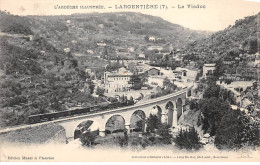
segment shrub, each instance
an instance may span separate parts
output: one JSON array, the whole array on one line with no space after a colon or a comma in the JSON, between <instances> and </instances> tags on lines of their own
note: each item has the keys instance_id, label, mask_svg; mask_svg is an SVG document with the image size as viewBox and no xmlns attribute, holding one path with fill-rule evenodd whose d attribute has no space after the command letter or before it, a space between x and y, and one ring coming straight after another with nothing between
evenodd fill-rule
<instances>
[{"instance_id":1,"label":"shrub","mask_svg":"<svg viewBox=\"0 0 260 165\"><path fill-rule=\"evenodd\" d=\"M93 147L95 144L96 134L92 132L88 132L84 133L80 136L80 140L82 144L82 146Z\"/></svg>"},{"instance_id":2,"label":"shrub","mask_svg":"<svg viewBox=\"0 0 260 165\"><path fill-rule=\"evenodd\" d=\"M107 99L108 101L114 103L119 101L117 99L113 97L110 97Z\"/></svg>"},{"instance_id":3,"label":"shrub","mask_svg":"<svg viewBox=\"0 0 260 165\"><path fill-rule=\"evenodd\" d=\"M147 126L146 131L149 132L154 132L155 130L156 128L157 130L160 123L161 125L160 121L156 115L150 115L150 116L147 121Z\"/></svg>"},{"instance_id":4,"label":"shrub","mask_svg":"<svg viewBox=\"0 0 260 165\"><path fill-rule=\"evenodd\" d=\"M198 110L198 107L199 105L197 101L192 99L193 100L190 100L186 99L186 105L189 105L191 111L192 110Z\"/></svg>"},{"instance_id":5,"label":"shrub","mask_svg":"<svg viewBox=\"0 0 260 165\"><path fill-rule=\"evenodd\" d=\"M117 142L121 147L129 145L128 144L128 136L126 132L125 132L123 137L120 136L116 137Z\"/></svg>"},{"instance_id":6,"label":"shrub","mask_svg":"<svg viewBox=\"0 0 260 165\"><path fill-rule=\"evenodd\" d=\"M27 102L27 98L24 96L17 96L13 98L8 100L6 103L6 105L5 103L3 107L11 107L22 103L26 103Z\"/></svg>"},{"instance_id":7,"label":"shrub","mask_svg":"<svg viewBox=\"0 0 260 165\"><path fill-rule=\"evenodd\" d=\"M157 131L158 135L159 135L163 138L161 138L161 143L164 144L171 144L172 142L172 135L170 133L170 126L166 124L160 124L158 127L158 133Z\"/></svg>"},{"instance_id":8,"label":"shrub","mask_svg":"<svg viewBox=\"0 0 260 165\"><path fill-rule=\"evenodd\" d=\"M178 148L183 149L191 150L195 149L193 150L197 150L201 148L202 148L202 143L200 143L200 139L198 134L194 127L193 127L188 130L181 130L174 140L175 143Z\"/></svg>"},{"instance_id":9,"label":"shrub","mask_svg":"<svg viewBox=\"0 0 260 165\"><path fill-rule=\"evenodd\" d=\"M96 94L100 96L104 96L105 89L101 88L102 87L97 87L96 92Z\"/></svg>"},{"instance_id":10,"label":"shrub","mask_svg":"<svg viewBox=\"0 0 260 165\"><path fill-rule=\"evenodd\" d=\"M149 139L145 137L141 138L140 137L134 140L130 143L132 147L137 148L135 147L142 146L140 147L145 148L151 145L152 145L152 143Z\"/></svg>"}]
</instances>

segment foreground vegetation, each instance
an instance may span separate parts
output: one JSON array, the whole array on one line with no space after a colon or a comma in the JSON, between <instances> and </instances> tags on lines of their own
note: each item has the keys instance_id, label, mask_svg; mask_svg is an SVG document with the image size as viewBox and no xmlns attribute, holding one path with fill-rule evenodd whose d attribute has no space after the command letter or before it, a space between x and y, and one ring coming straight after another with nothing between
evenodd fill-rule
<instances>
[{"instance_id":1,"label":"foreground vegetation","mask_svg":"<svg viewBox=\"0 0 260 165\"><path fill-rule=\"evenodd\" d=\"M201 117L199 118L198 125L202 125L202 129L205 135L207 132L211 137L215 137L214 145L219 149L239 149L245 146L255 148L260 145L260 141L259 137L260 133L259 122L259 113L256 109L256 105L252 105L246 108L248 110L236 109L232 109L231 106L232 105L240 104L235 101L234 95L229 91L221 88L217 85L215 79L213 75L207 79L206 85L204 90L203 99L199 101L189 101L190 107L193 111L201 111Z\"/></svg>"},{"instance_id":2,"label":"foreground vegetation","mask_svg":"<svg viewBox=\"0 0 260 165\"><path fill-rule=\"evenodd\" d=\"M135 132L130 134L127 133L127 130L123 130L123 133L119 133L112 135L107 135L110 137L102 138L98 137L98 133L94 132L84 132L80 137L80 139L82 146L90 147L94 147L99 144L106 145L116 145L122 147L127 147L139 149L143 149L150 146L172 145L176 144L174 145L181 149L192 150L190 149L198 150L202 148L202 143L201 145L199 136L196 131L193 127L188 130L182 130L178 133L176 137L173 137L170 128L167 124L162 124L156 115L150 115L147 121L146 133L139 132Z\"/></svg>"}]
</instances>

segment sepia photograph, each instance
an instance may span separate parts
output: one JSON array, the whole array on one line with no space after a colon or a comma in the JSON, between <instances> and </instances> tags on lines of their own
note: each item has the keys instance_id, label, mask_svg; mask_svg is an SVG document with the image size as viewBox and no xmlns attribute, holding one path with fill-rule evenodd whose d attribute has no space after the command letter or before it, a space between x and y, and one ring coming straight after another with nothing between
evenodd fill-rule
<instances>
[{"instance_id":1,"label":"sepia photograph","mask_svg":"<svg viewBox=\"0 0 260 165\"><path fill-rule=\"evenodd\" d=\"M109 0L0 0L0 162L231 162L260 162L260 86L259 82L260 68L260 0Z\"/></svg>"}]
</instances>

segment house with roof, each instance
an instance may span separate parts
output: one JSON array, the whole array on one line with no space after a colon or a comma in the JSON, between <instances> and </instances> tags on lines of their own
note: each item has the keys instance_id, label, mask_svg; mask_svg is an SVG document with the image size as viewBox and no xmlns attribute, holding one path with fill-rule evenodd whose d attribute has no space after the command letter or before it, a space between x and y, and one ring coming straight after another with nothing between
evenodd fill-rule
<instances>
[{"instance_id":1,"label":"house with roof","mask_svg":"<svg viewBox=\"0 0 260 165\"><path fill-rule=\"evenodd\" d=\"M133 73L128 70L126 70L123 66L121 69L120 67L118 71L110 72L105 72L104 75L104 80L105 92L109 93L116 92L125 91L129 91L132 86L133 85L129 84L130 79L133 74Z\"/></svg>"},{"instance_id":2,"label":"house with roof","mask_svg":"<svg viewBox=\"0 0 260 165\"><path fill-rule=\"evenodd\" d=\"M138 55L138 58L141 59L145 59L146 55L145 57L145 54L142 53Z\"/></svg>"},{"instance_id":3,"label":"house with roof","mask_svg":"<svg viewBox=\"0 0 260 165\"><path fill-rule=\"evenodd\" d=\"M94 54L94 51L92 49L88 49L87 52L89 54Z\"/></svg>"},{"instance_id":4,"label":"house with roof","mask_svg":"<svg viewBox=\"0 0 260 165\"><path fill-rule=\"evenodd\" d=\"M149 75L147 76L156 76L160 75L160 70L156 68L150 68L150 69L145 72Z\"/></svg>"},{"instance_id":5,"label":"house with roof","mask_svg":"<svg viewBox=\"0 0 260 165\"><path fill-rule=\"evenodd\" d=\"M150 36L148 40L151 41L155 41L157 39L155 37L151 36L151 38Z\"/></svg>"},{"instance_id":6,"label":"house with roof","mask_svg":"<svg viewBox=\"0 0 260 165\"><path fill-rule=\"evenodd\" d=\"M176 78L183 79L187 81L195 81L197 75L199 71L198 69L186 67L185 68L183 67L178 67L172 72L174 73Z\"/></svg>"},{"instance_id":7,"label":"house with roof","mask_svg":"<svg viewBox=\"0 0 260 165\"><path fill-rule=\"evenodd\" d=\"M214 63L210 63L212 64L204 64L203 67L203 75L201 75L205 78L206 78L210 75L213 74L213 73L216 69L216 64Z\"/></svg>"}]
</instances>

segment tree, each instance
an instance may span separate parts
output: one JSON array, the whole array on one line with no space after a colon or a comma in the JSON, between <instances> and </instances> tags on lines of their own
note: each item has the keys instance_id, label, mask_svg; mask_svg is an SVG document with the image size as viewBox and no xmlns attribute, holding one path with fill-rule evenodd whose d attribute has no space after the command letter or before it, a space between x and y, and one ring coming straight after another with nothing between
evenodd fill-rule
<instances>
[{"instance_id":1,"label":"tree","mask_svg":"<svg viewBox=\"0 0 260 165\"><path fill-rule=\"evenodd\" d=\"M198 105L197 101L192 99L193 100L188 100L186 101L186 105L189 105L190 106L190 110L198 110Z\"/></svg>"},{"instance_id":2,"label":"tree","mask_svg":"<svg viewBox=\"0 0 260 165\"><path fill-rule=\"evenodd\" d=\"M70 62L71 62L71 66L74 68L78 67L78 61L75 59L71 59Z\"/></svg>"},{"instance_id":3,"label":"tree","mask_svg":"<svg viewBox=\"0 0 260 165\"><path fill-rule=\"evenodd\" d=\"M118 102L117 98L112 97L108 97L107 101L108 99L108 101L113 103Z\"/></svg>"},{"instance_id":4,"label":"tree","mask_svg":"<svg viewBox=\"0 0 260 165\"><path fill-rule=\"evenodd\" d=\"M202 75L202 71L200 70L196 76L195 79L197 82Z\"/></svg>"},{"instance_id":5,"label":"tree","mask_svg":"<svg viewBox=\"0 0 260 165\"><path fill-rule=\"evenodd\" d=\"M215 78L218 79L221 75L222 77L225 72L225 68L223 64L222 60L220 60L216 62L216 68L214 72L213 71L213 76L217 77Z\"/></svg>"},{"instance_id":6,"label":"tree","mask_svg":"<svg viewBox=\"0 0 260 165\"><path fill-rule=\"evenodd\" d=\"M140 146L144 149L145 148L152 145L152 142L146 137L141 137L143 138L139 137L138 138L132 141L131 141L130 145L135 149L139 147Z\"/></svg>"},{"instance_id":7,"label":"tree","mask_svg":"<svg viewBox=\"0 0 260 165\"><path fill-rule=\"evenodd\" d=\"M140 120L136 122L136 124L138 131L142 131L143 126L143 122L144 121Z\"/></svg>"},{"instance_id":8,"label":"tree","mask_svg":"<svg viewBox=\"0 0 260 165\"><path fill-rule=\"evenodd\" d=\"M61 105L56 97L55 97L50 100L51 102L51 107L50 105L51 108L56 110L61 111L62 109Z\"/></svg>"},{"instance_id":9,"label":"tree","mask_svg":"<svg viewBox=\"0 0 260 165\"><path fill-rule=\"evenodd\" d=\"M119 102L123 105L127 104L127 97L123 95L119 97Z\"/></svg>"},{"instance_id":10,"label":"tree","mask_svg":"<svg viewBox=\"0 0 260 165\"><path fill-rule=\"evenodd\" d=\"M171 144L172 142L172 137L170 129L170 126L166 124L159 124L158 129L158 135L160 135L162 137L161 142L164 144Z\"/></svg>"},{"instance_id":11,"label":"tree","mask_svg":"<svg viewBox=\"0 0 260 165\"><path fill-rule=\"evenodd\" d=\"M142 80L139 75L135 74L131 76L129 82L131 85L132 83L132 89L137 90L141 89L143 84L142 81Z\"/></svg>"},{"instance_id":12,"label":"tree","mask_svg":"<svg viewBox=\"0 0 260 165\"><path fill-rule=\"evenodd\" d=\"M163 87L166 88L170 86L171 82L169 78L167 77L165 77L163 81Z\"/></svg>"},{"instance_id":13,"label":"tree","mask_svg":"<svg viewBox=\"0 0 260 165\"><path fill-rule=\"evenodd\" d=\"M203 98L209 98L213 97L218 98L219 97L220 87L217 85L209 85L205 91L204 90Z\"/></svg>"},{"instance_id":14,"label":"tree","mask_svg":"<svg viewBox=\"0 0 260 165\"><path fill-rule=\"evenodd\" d=\"M220 124L216 133L216 135L214 143L217 148L222 149L232 149L237 147L238 143L238 136L237 131L238 127L237 120L238 115L239 115L237 111L229 111L229 113L222 118Z\"/></svg>"},{"instance_id":15,"label":"tree","mask_svg":"<svg viewBox=\"0 0 260 165\"><path fill-rule=\"evenodd\" d=\"M252 117L250 113L250 116L248 116L245 114L241 114L238 119L239 124L239 130L238 134L239 136L240 142L242 145L243 146L250 146L254 148L256 148L260 146L260 134L259 125L260 125L259 121L258 121L253 118Z\"/></svg>"},{"instance_id":16,"label":"tree","mask_svg":"<svg viewBox=\"0 0 260 165\"><path fill-rule=\"evenodd\" d=\"M90 77L88 73L86 73L83 69L79 69L81 70L78 70L77 76L79 79L80 80L84 81L88 78L89 80Z\"/></svg>"},{"instance_id":17,"label":"tree","mask_svg":"<svg viewBox=\"0 0 260 165\"><path fill-rule=\"evenodd\" d=\"M228 101L230 104L236 104L236 100L233 94L234 93L229 90L224 89L220 89L219 96L221 98L224 100Z\"/></svg>"},{"instance_id":18,"label":"tree","mask_svg":"<svg viewBox=\"0 0 260 165\"><path fill-rule=\"evenodd\" d=\"M167 88L163 90L165 96L166 95L172 93L177 89L177 86L174 84L170 83Z\"/></svg>"},{"instance_id":19,"label":"tree","mask_svg":"<svg viewBox=\"0 0 260 165\"><path fill-rule=\"evenodd\" d=\"M128 101L127 99L127 105L133 105L134 104L134 100L132 96L131 95Z\"/></svg>"},{"instance_id":20,"label":"tree","mask_svg":"<svg viewBox=\"0 0 260 165\"><path fill-rule=\"evenodd\" d=\"M93 94L95 86L92 80L90 79L86 80L87 83L90 91L89 90L90 94Z\"/></svg>"},{"instance_id":21,"label":"tree","mask_svg":"<svg viewBox=\"0 0 260 165\"><path fill-rule=\"evenodd\" d=\"M249 54L253 54L257 52L258 48L258 47L257 43L258 45L257 38L255 37L252 37L248 38L248 52Z\"/></svg>"},{"instance_id":22,"label":"tree","mask_svg":"<svg viewBox=\"0 0 260 165\"><path fill-rule=\"evenodd\" d=\"M190 130L180 130L179 134L178 134L174 140L175 143L177 147L181 149L193 150L200 150L198 149L202 148L202 142L201 144L199 136L198 134L194 127L192 127L188 129Z\"/></svg>"},{"instance_id":23,"label":"tree","mask_svg":"<svg viewBox=\"0 0 260 165\"><path fill-rule=\"evenodd\" d=\"M106 68L106 69L111 71L119 69L121 67L123 67L123 65L119 63L119 60L116 62L111 63L110 60Z\"/></svg>"},{"instance_id":24,"label":"tree","mask_svg":"<svg viewBox=\"0 0 260 165\"><path fill-rule=\"evenodd\" d=\"M104 96L105 89L101 88L102 87L97 87L96 92L96 94L100 96L100 97L103 96Z\"/></svg>"},{"instance_id":25,"label":"tree","mask_svg":"<svg viewBox=\"0 0 260 165\"><path fill-rule=\"evenodd\" d=\"M128 69L133 73L137 73L137 68L135 63L134 62L130 62L128 65Z\"/></svg>"},{"instance_id":26,"label":"tree","mask_svg":"<svg viewBox=\"0 0 260 165\"><path fill-rule=\"evenodd\" d=\"M117 139L118 143L121 147L129 145L128 144L128 137L127 132L124 132L124 137L118 136Z\"/></svg>"},{"instance_id":27,"label":"tree","mask_svg":"<svg viewBox=\"0 0 260 165\"><path fill-rule=\"evenodd\" d=\"M237 111L229 110L227 114L226 115L222 117L220 124L217 130L215 139L214 143L217 148L220 149L238 149L244 146L249 146L256 147L260 145L260 141L259 134L260 136L259 127L259 122L255 121L255 120L239 111Z\"/></svg>"},{"instance_id":28,"label":"tree","mask_svg":"<svg viewBox=\"0 0 260 165\"><path fill-rule=\"evenodd\" d=\"M92 147L96 144L95 143L96 136L94 132L87 132L82 134L81 133L80 140L82 144L82 146Z\"/></svg>"},{"instance_id":29,"label":"tree","mask_svg":"<svg viewBox=\"0 0 260 165\"><path fill-rule=\"evenodd\" d=\"M155 115L153 115L151 114L147 121L147 126L146 131L149 132L154 132L156 128L157 130L160 123L161 123L157 116Z\"/></svg>"},{"instance_id":30,"label":"tree","mask_svg":"<svg viewBox=\"0 0 260 165\"><path fill-rule=\"evenodd\" d=\"M210 133L213 137L215 134L215 132L219 125L221 119L227 112L230 108L230 104L226 101L212 97L208 99L206 99L201 101L199 106L204 117L203 120L203 125L202 129L206 132L210 132Z\"/></svg>"},{"instance_id":31,"label":"tree","mask_svg":"<svg viewBox=\"0 0 260 165\"><path fill-rule=\"evenodd\" d=\"M22 103L26 103L27 102L27 98L24 96L16 96L13 98L8 99L4 105L2 106L5 107L13 107L14 106Z\"/></svg>"}]
</instances>

